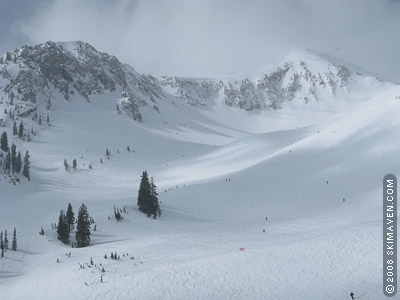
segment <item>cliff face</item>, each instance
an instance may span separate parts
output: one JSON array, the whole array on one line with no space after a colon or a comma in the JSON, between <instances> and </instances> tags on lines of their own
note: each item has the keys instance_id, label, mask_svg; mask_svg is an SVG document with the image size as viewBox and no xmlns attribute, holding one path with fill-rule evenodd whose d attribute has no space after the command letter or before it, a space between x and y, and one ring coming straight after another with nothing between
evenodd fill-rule
<instances>
[{"instance_id":1,"label":"cliff face","mask_svg":"<svg viewBox=\"0 0 400 300\"><path fill-rule=\"evenodd\" d=\"M176 96L185 100L192 105L204 105L211 99L218 99L229 106L240 108L248 111L268 109L279 109L284 107L286 102L293 102L304 103L334 100L339 97L351 97L357 90L381 85L383 81L368 72L364 74L360 73L360 69L347 63L342 64L335 58L305 50L297 50L288 56L284 61L247 74L225 76L218 79L194 79L170 77L161 78L163 85L173 88Z\"/></svg>"},{"instance_id":2,"label":"cliff face","mask_svg":"<svg viewBox=\"0 0 400 300\"><path fill-rule=\"evenodd\" d=\"M2 88L5 94L12 94L20 100L36 104L39 99L50 105L53 94L59 92L68 101L72 95L79 95L89 102L92 95L101 94L107 91L114 92L118 89L122 91L129 101L125 101L125 109L130 112L133 118L138 121L143 120L139 111L140 106L146 105L148 100L154 101L162 96L162 92L159 86L151 76L145 76L138 73L132 68L119 62L117 58L98 51L88 44L83 42L63 43L47 42L34 47L24 46L20 49L8 53L1 58L0 75L3 79L4 84ZM121 97L120 93L115 97Z\"/></svg>"},{"instance_id":3,"label":"cliff face","mask_svg":"<svg viewBox=\"0 0 400 300\"><path fill-rule=\"evenodd\" d=\"M382 84L382 80L370 74L364 74L356 67L345 63L341 64L337 59L307 51L295 51L282 62L268 66L251 73L240 75L233 75L207 79L181 78L165 76L158 79L150 75L141 75L130 66L121 63L116 57L100 52L85 42L75 42L61 43L47 42L33 47L28 46L6 53L0 58L0 92L3 98L20 101L33 111L49 110L53 99L58 94L68 101L73 96L82 98L89 102L94 95L100 95L106 92L114 93L115 99L123 97L125 101L120 101L120 109L138 122L142 122L141 108L146 106L157 113L163 113L156 104L164 99L181 100L185 103L199 108L219 103L249 111L258 111L285 108L285 103L292 102L301 104L314 103L350 97L361 89L369 89Z\"/></svg>"}]
</instances>

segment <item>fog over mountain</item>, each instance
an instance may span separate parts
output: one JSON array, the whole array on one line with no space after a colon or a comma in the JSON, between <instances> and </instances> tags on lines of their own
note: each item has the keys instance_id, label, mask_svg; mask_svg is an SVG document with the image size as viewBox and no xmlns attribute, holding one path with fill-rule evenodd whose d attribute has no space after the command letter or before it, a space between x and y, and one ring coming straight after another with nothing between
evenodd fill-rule
<instances>
[{"instance_id":1,"label":"fog over mountain","mask_svg":"<svg viewBox=\"0 0 400 300\"><path fill-rule=\"evenodd\" d=\"M382 227L391 232L395 223L383 218L382 182L387 173L399 177L400 128L399 43L399 1L294 1L159 1L56 1L3 1L0 8L0 299L179 300L222 300L383 299L390 282L382 280L383 271L392 271L395 265L382 259Z\"/></svg>"},{"instance_id":2,"label":"fog over mountain","mask_svg":"<svg viewBox=\"0 0 400 300\"><path fill-rule=\"evenodd\" d=\"M400 38L397 32L399 27L400 2L396 0L336 1L301 0L275 1L247 1L231 0L211 1L185 0L165 1L132 1L120 0L114 1L42 0L38 1L16 0L2 0L0 25L3 29L0 38L0 53L27 44L36 44L48 41L65 41L84 40L99 50L114 54L123 62L131 64L141 73L159 76L173 74L179 76L202 77L213 77L232 72L241 73L281 60L295 48L309 48L333 55L384 75L400 83L400 63L396 53L400 45Z\"/></svg>"}]
</instances>

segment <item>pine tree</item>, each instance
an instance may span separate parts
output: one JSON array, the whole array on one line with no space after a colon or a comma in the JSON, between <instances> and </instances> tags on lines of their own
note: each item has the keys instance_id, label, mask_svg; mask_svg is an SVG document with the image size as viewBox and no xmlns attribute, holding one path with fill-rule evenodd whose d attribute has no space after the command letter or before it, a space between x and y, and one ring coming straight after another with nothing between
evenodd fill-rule
<instances>
[{"instance_id":1,"label":"pine tree","mask_svg":"<svg viewBox=\"0 0 400 300\"><path fill-rule=\"evenodd\" d=\"M29 153L30 152L26 151L26 154L24 158L23 173L24 176L29 180L30 180L30 174L29 170L30 166L29 168L30 163L29 158L30 158Z\"/></svg>"},{"instance_id":2,"label":"pine tree","mask_svg":"<svg viewBox=\"0 0 400 300\"><path fill-rule=\"evenodd\" d=\"M20 173L22 168L22 160L20 151L19 150L17 157L15 161L15 172Z\"/></svg>"},{"instance_id":3,"label":"pine tree","mask_svg":"<svg viewBox=\"0 0 400 300\"><path fill-rule=\"evenodd\" d=\"M79 210L78 214L77 223L77 228L76 235L77 247L84 247L89 246L90 242L90 220L86 205L84 204L83 203Z\"/></svg>"},{"instance_id":4,"label":"pine tree","mask_svg":"<svg viewBox=\"0 0 400 300\"><path fill-rule=\"evenodd\" d=\"M152 176L151 181L151 194L149 206L149 211L147 212L147 216L151 215L153 215L153 218L156 219L158 211L160 210L158 198L158 194L156 190L157 187L154 182L154 178Z\"/></svg>"},{"instance_id":5,"label":"pine tree","mask_svg":"<svg viewBox=\"0 0 400 300\"><path fill-rule=\"evenodd\" d=\"M66 221L68 225L68 229L70 233L71 232L74 230L74 226L75 220L73 209L71 204L69 202L66 214Z\"/></svg>"},{"instance_id":6,"label":"pine tree","mask_svg":"<svg viewBox=\"0 0 400 300\"><path fill-rule=\"evenodd\" d=\"M12 250L15 251L17 250L17 243L16 232L16 228L14 228L13 238L12 245Z\"/></svg>"},{"instance_id":7,"label":"pine tree","mask_svg":"<svg viewBox=\"0 0 400 300\"><path fill-rule=\"evenodd\" d=\"M0 145L2 151L7 152L9 150L7 134L5 131L2 133Z\"/></svg>"},{"instance_id":8,"label":"pine tree","mask_svg":"<svg viewBox=\"0 0 400 300\"><path fill-rule=\"evenodd\" d=\"M60 212L58 225L57 226L58 239L64 243L64 244L68 244L69 242L69 232L65 214L64 210L61 210Z\"/></svg>"},{"instance_id":9,"label":"pine tree","mask_svg":"<svg viewBox=\"0 0 400 300\"><path fill-rule=\"evenodd\" d=\"M8 250L9 246L8 235L7 230L5 230L5 236L4 240L5 250Z\"/></svg>"},{"instance_id":10,"label":"pine tree","mask_svg":"<svg viewBox=\"0 0 400 300\"><path fill-rule=\"evenodd\" d=\"M75 158L73 161L73 167L75 171L77 167L77 162Z\"/></svg>"},{"instance_id":11,"label":"pine tree","mask_svg":"<svg viewBox=\"0 0 400 300\"><path fill-rule=\"evenodd\" d=\"M14 136L18 135L18 130L17 126L16 121L14 121L13 128L13 134Z\"/></svg>"},{"instance_id":12,"label":"pine tree","mask_svg":"<svg viewBox=\"0 0 400 300\"><path fill-rule=\"evenodd\" d=\"M4 257L4 253L5 247L3 240L3 231L1 231L0 238L0 245L1 253L1 257Z\"/></svg>"},{"instance_id":13,"label":"pine tree","mask_svg":"<svg viewBox=\"0 0 400 300\"><path fill-rule=\"evenodd\" d=\"M22 120L19 126L19 130L18 134L19 138L23 138L22 137L24 133L24 126Z\"/></svg>"},{"instance_id":14,"label":"pine tree","mask_svg":"<svg viewBox=\"0 0 400 300\"><path fill-rule=\"evenodd\" d=\"M11 156L10 151L8 151L6 156L5 163L5 171L9 173L10 173L11 169Z\"/></svg>"},{"instance_id":15,"label":"pine tree","mask_svg":"<svg viewBox=\"0 0 400 300\"><path fill-rule=\"evenodd\" d=\"M14 92L11 92L10 95L10 105L13 105L14 103ZM10 59L11 61L11 56Z\"/></svg>"},{"instance_id":16,"label":"pine tree","mask_svg":"<svg viewBox=\"0 0 400 300\"><path fill-rule=\"evenodd\" d=\"M16 149L16 145L13 143L11 147L11 159L12 173L16 172L15 171L16 161L16 154L17 156Z\"/></svg>"},{"instance_id":17,"label":"pine tree","mask_svg":"<svg viewBox=\"0 0 400 300\"><path fill-rule=\"evenodd\" d=\"M68 171L68 168L69 166L66 159L64 161L64 166L66 171Z\"/></svg>"},{"instance_id":18,"label":"pine tree","mask_svg":"<svg viewBox=\"0 0 400 300\"><path fill-rule=\"evenodd\" d=\"M142 177L138 193L138 197L137 204L140 211L144 213L147 213L148 209L148 205L151 193L151 189L148 177L147 171L143 171Z\"/></svg>"}]
</instances>

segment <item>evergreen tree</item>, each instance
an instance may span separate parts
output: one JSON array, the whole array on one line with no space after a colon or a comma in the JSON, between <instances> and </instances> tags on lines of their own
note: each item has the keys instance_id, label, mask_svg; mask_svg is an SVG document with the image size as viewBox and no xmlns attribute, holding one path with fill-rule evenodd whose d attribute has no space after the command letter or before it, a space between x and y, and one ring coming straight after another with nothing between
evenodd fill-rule
<instances>
[{"instance_id":1,"label":"evergreen tree","mask_svg":"<svg viewBox=\"0 0 400 300\"><path fill-rule=\"evenodd\" d=\"M10 173L11 167L11 156L10 151L8 151L6 156L5 163L5 171L9 173Z\"/></svg>"},{"instance_id":2,"label":"evergreen tree","mask_svg":"<svg viewBox=\"0 0 400 300\"><path fill-rule=\"evenodd\" d=\"M19 138L23 138L22 137L24 133L24 126L22 120L19 126L19 130L18 134Z\"/></svg>"},{"instance_id":3,"label":"evergreen tree","mask_svg":"<svg viewBox=\"0 0 400 300\"><path fill-rule=\"evenodd\" d=\"M69 166L66 159L64 161L64 166L66 171L68 171L68 168Z\"/></svg>"},{"instance_id":4,"label":"evergreen tree","mask_svg":"<svg viewBox=\"0 0 400 300\"><path fill-rule=\"evenodd\" d=\"M156 190L157 187L154 182L154 178L152 176L151 181L151 194L149 206L149 211L147 212L147 216L153 215L153 218L156 219L158 211L160 210L158 198L158 194Z\"/></svg>"},{"instance_id":5,"label":"evergreen tree","mask_svg":"<svg viewBox=\"0 0 400 300\"><path fill-rule=\"evenodd\" d=\"M16 121L14 121L13 128L13 134L14 136L18 135L18 130L17 126Z\"/></svg>"},{"instance_id":6,"label":"evergreen tree","mask_svg":"<svg viewBox=\"0 0 400 300\"><path fill-rule=\"evenodd\" d=\"M12 245L12 250L15 251L17 250L17 243L16 232L16 228L14 228L13 238Z\"/></svg>"},{"instance_id":7,"label":"evergreen tree","mask_svg":"<svg viewBox=\"0 0 400 300\"><path fill-rule=\"evenodd\" d=\"M84 204L83 203L79 210L78 214L77 223L77 228L76 235L77 247L84 247L89 246L91 233L90 232L90 220L86 205Z\"/></svg>"},{"instance_id":8,"label":"evergreen tree","mask_svg":"<svg viewBox=\"0 0 400 300\"><path fill-rule=\"evenodd\" d=\"M74 228L75 219L73 209L71 204L69 202L66 214L66 224L67 222L69 232L72 232Z\"/></svg>"},{"instance_id":9,"label":"evergreen tree","mask_svg":"<svg viewBox=\"0 0 400 300\"><path fill-rule=\"evenodd\" d=\"M3 231L1 231L0 238L0 245L1 253L1 257L4 257L4 252L5 248L3 238Z\"/></svg>"},{"instance_id":10,"label":"evergreen tree","mask_svg":"<svg viewBox=\"0 0 400 300\"><path fill-rule=\"evenodd\" d=\"M76 171L77 166L77 162L75 158L73 161L73 167Z\"/></svg>"},{"instance_id":11,"label":"evergreen tree","mask_svg":"<svg viewBox=\"0 0 400 300\"><path fill-rule=\"evenodd\" d=\"M64 244L68 244L69 242L69 230L64 210L61 210L60 212L58 225L57 226L58 239L64 243Z\"/></svg>"},{"instance_id":12,"label":"evergreen tree","mask_svg":"<svg viewBox=\"0 0 400 300\"><path fill-rule=\"evenodd\" d=\"M143 171L142 176L140 177L142 177L138 193L138 197L137 204L140 211L144 213L147 213L148 209L148 205L150 198L151 193L151 189L148 177L147 171Z\"/></svg>"},{"instance_id":13,"label":"evergreen tree","mask_svg":"<svg viewBox=\"0 0 400 300\"><path fill-rule=\"evenodd\" d=\"M5 250L8 250L9 246L8 235L7 230L5 230L5 236L4 240Z\"/></svg>"},{"instance_id":14,"label":"evergreen tree","mask_svg":"<svg viewBox=\"0 0 400 300\"><path fill-rule=\"evenodd\" d=\"M2 151L7 152L9 150L7 134L5 131L2 133L0 145Z\"/></svg>"},{"instance_id":15,"label":"evergreen tree","mask_svg":"<svg viewBox=\"0 0 400 300\"><path fill-rule=\"evenodd\" d=\"M29 170L30 166L29 168L30 163L29 158L30 158L29 153L30 152L26 151L26 154L24 158L23 173L24 176L29 180L30 180L30 174Z\"/></svg>"},{"instance_id":16,"label":"evergreen tree","mask_svg":"<svg viewBox=\"0 0 400 300\"><path fill-rule=\"evenodd\" d=\"M13 143L11 147L11 161L12 171L14 174L15 169L16 159L16 145Z\"/></svg>"},{"instance_id":17,"label":"evergreen tree","mask_svg":"<svg viewBox=\"0 0 400 300\"><path fill-rule=\"evenodd\" d=\"M15 172L20 173L22 168L22 160L20 151L19 150L17 157L15 161Z\"/></svg>"}]
</instances>

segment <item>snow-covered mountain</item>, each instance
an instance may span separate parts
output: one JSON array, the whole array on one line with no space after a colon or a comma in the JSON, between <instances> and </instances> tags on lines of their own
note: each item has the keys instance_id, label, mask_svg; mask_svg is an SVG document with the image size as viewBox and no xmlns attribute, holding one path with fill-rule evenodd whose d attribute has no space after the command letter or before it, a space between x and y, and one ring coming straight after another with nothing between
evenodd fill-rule
<instances>
[{"instance_id":1,"label":"snow-covered mountain","mask_svg":"<svg viewBox=\"0 0 400 300\"><path fill-rule=\"evenodd\" d=\"M165 76L158 79L150 75L139 74L130 66L122 64L116 57L100 52L85 42L77 42L59 43L47 42L33 47L27 46L6 53L0 59L0 93L3 99L14 98L30 105L19 115L35 111L46 115L45 109L49 110L53 100L61 97L68 101L74 98L82 98L89 102L93 96L111 93L110 100L120 105L122 110L139 122L143 119L141 111L145 106L155 113L164 113L159 107L161 102L167 101L179 104L185 103L198 107L212 106L219 103L249 111L257 111L281 109L292 104L304 104L321 102L326 104L345 99L349 101L356 99L364 99L373 95L386 83L375 75L334 58L306 50L296 50L280 63L274 64L246 74L225 76L218 78L204 79L181 78ZM125 100L116 101L121 98Z\"/></svg>"},{"instance_id":2,"label":"snow-covered mountain","mask_svg":"<svg viewBox=\"0 0 400 300\"><path fill-rule=\"evenodd\" d=\"M371 90L381 86L383 81L371 72L364 71L357 67L323 54L318 54L309 50L295 50L280 63L274 64L246 74L223 76L217 79L195 79L168 77L161 77L162 84L173 88L173 94L193 105L205 105L213 99L220 100L226 105L240 108L249 111L271 109L280 109L288 102L302 103L331 101L343 98L357 98L357 92Z\"/></svg>"},{"instance_id":3,"label":"snow-covered mountain","mask_svg":"<svg viewBox=\"0 0 400 300\"><path fill-rule=\"evenodd\" d=\"M88 44L83 42L57 43L47 42L33 47L25 46L12 52L8 52L1 57L1 91L9 96L12 92L18 100L40 105L51 106L51 100L59 94L67 101L72 97L81 97L88 101L92 95L101 95L107 91L112 92L117 91L120 99L122 91L128 100L124 108L130 113L135 120L141 121L141 116L139 112L139 107L145 105L161 96L162 92L155 78L139 74L130 66L121 64L116 57L98 51Z\"/></svg>"},{"instance_id":4,"label":"snow-covered mountain","mask_svg":"<svg viewBox=\"0 0 400 300\"><path fill-rule=\"evenodd\" d=\"M296 50L282 62L245 74L206 79L145 76L85 43L49 43L5 53L0 60L0 134L4 131L22 154L29 149L31 180L17 174L0 173L0 231L8 230L9 241L16 226L18 241L18 251L8 250L0 261L0 299L186 299L272 299L291 300L314 299L347 299L351 291L364 300L382 299L382 179L389 172L399 177L400 161L395 157L400 150L400 87L339 59L306 50ZM59 242L54 225L61 209L66 209L69 202L76 212L84 202L94 220L89 248L72 248ZM136 205L141 173L145 170L155 178L163 215L155 220L139 212ZM13 133L13 121L24 124L32 139ZM113 218L114 205L119 208L127 207L121 223ZM64 167L64 160L77 162L76 169ZM121 260L110 260L110 252L117 252Z\"/></svg>"}]
</instances>

